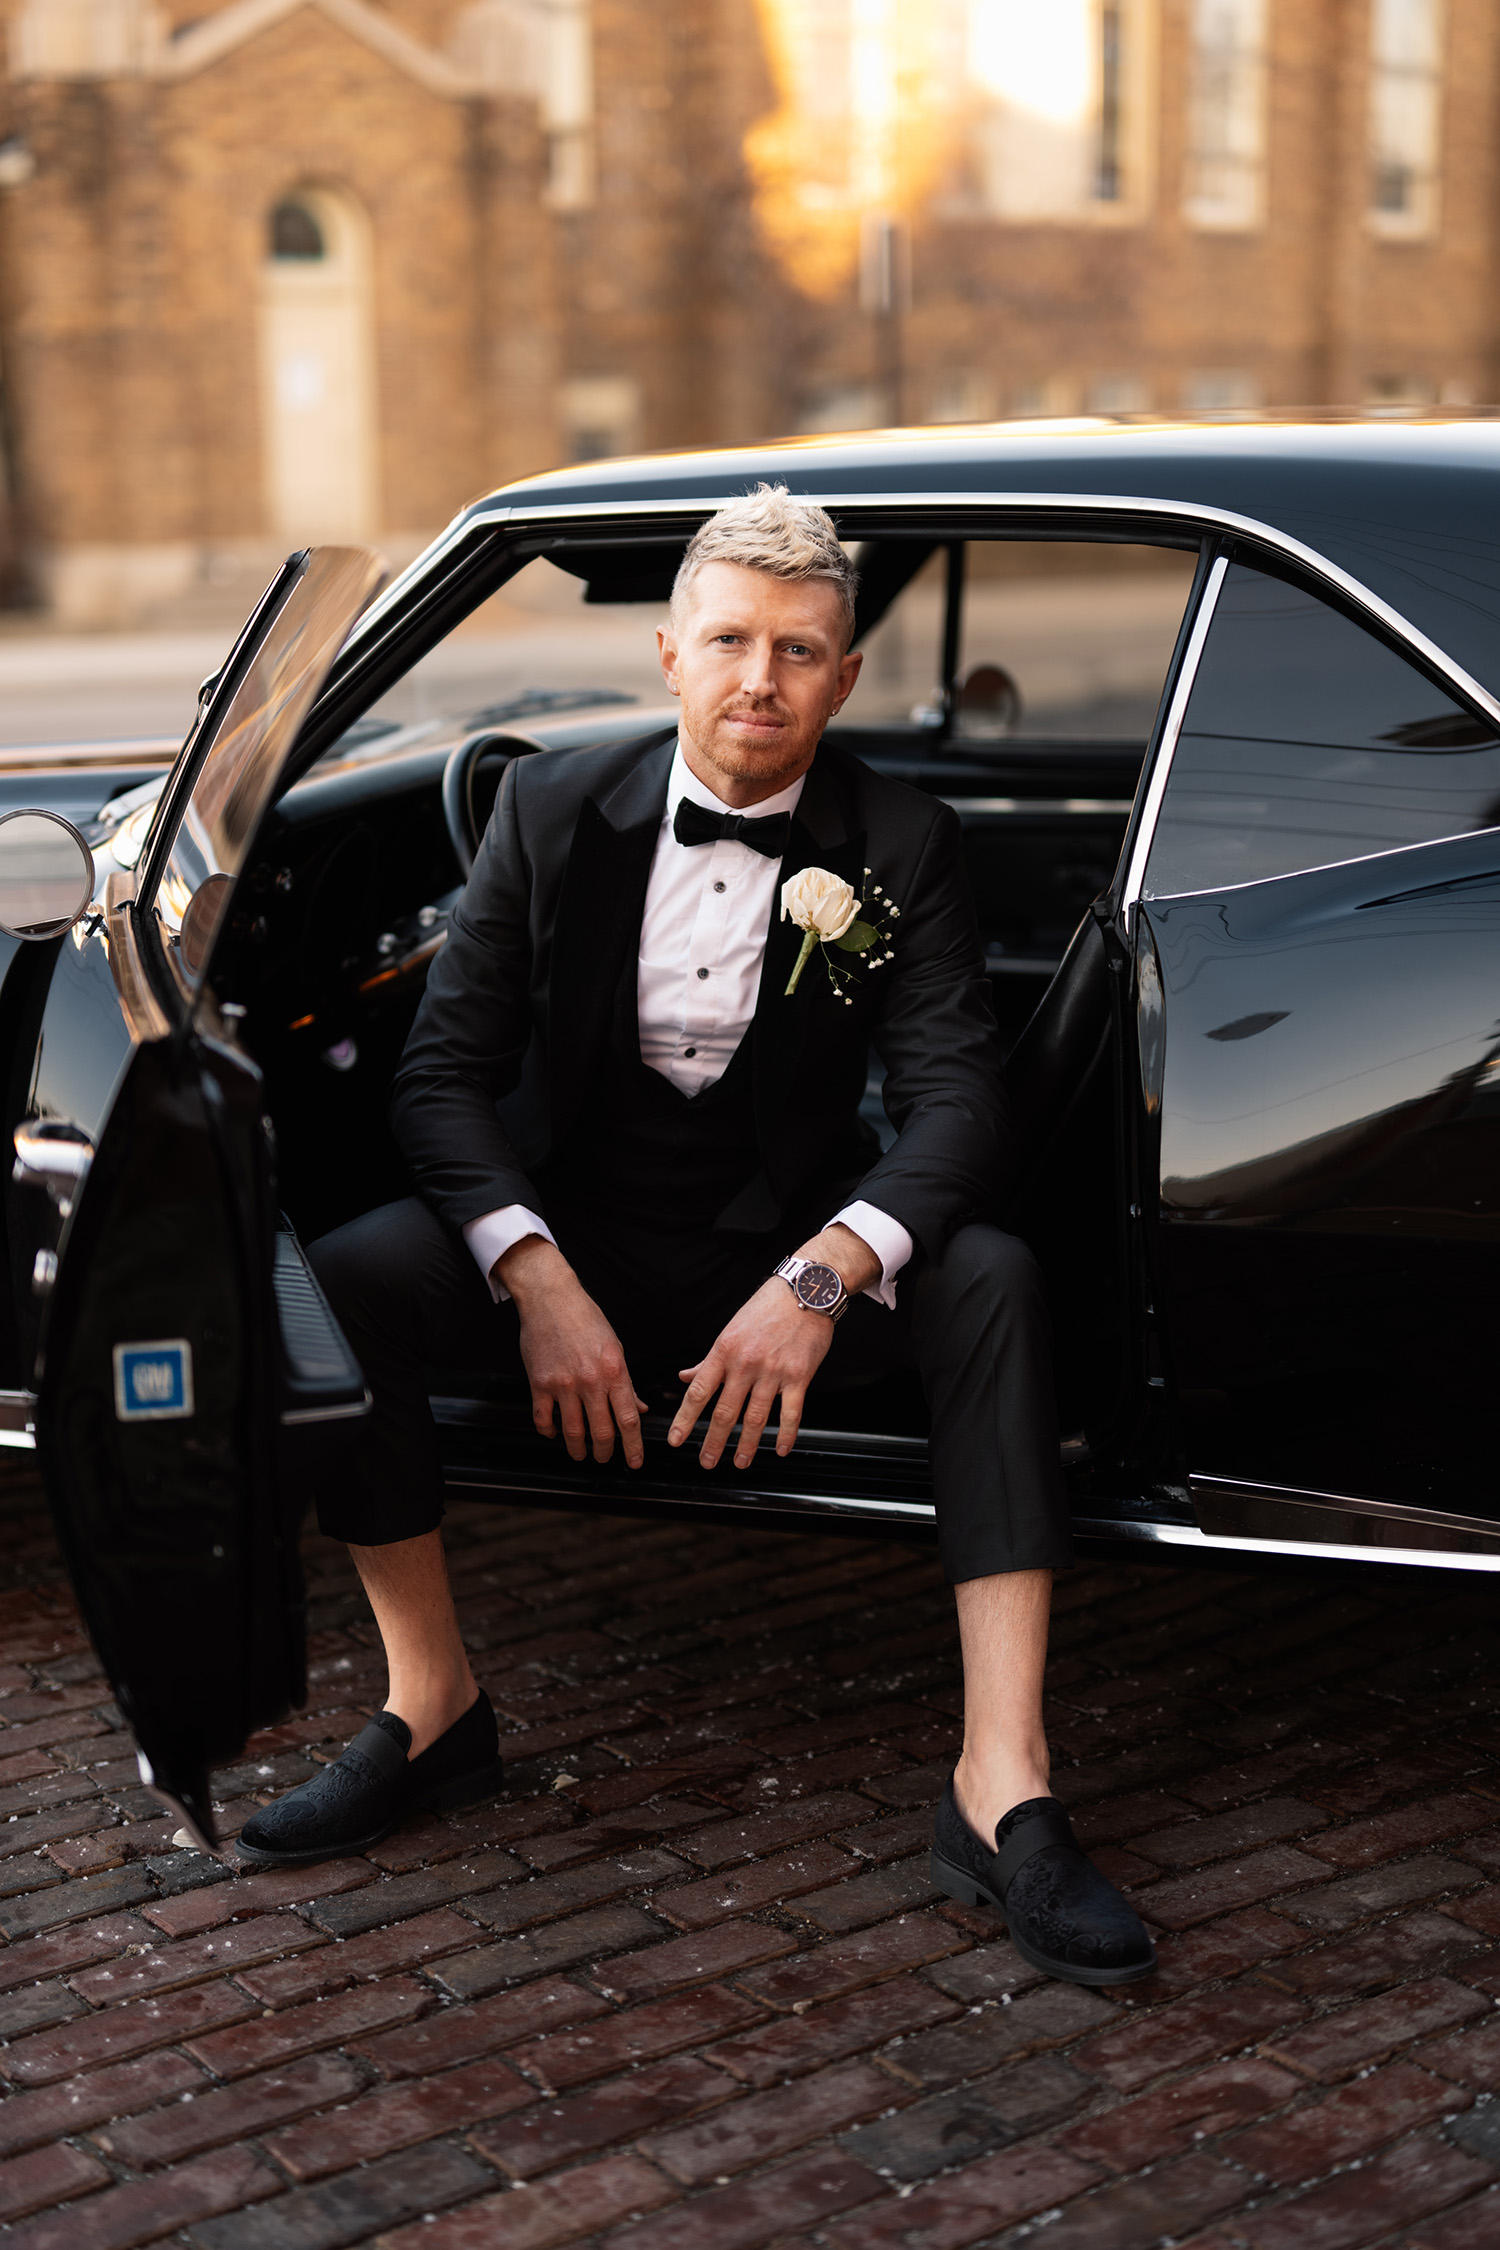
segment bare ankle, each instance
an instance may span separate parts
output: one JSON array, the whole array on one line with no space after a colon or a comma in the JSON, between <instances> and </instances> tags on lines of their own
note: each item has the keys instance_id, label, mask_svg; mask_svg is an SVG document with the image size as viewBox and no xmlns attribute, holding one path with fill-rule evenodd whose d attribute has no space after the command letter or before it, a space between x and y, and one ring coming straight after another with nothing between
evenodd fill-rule
<instances>
[{"instance_id":1,"label":"bare ankle","mask_svg":"<svg viewBox=\"0 0 1500 2250\"><path fill-rule=\"evenodd\" d=\"M417 1758L470 1710L479 1692L470 1675L464 1679L411 1681L392 1679L384 1708L404 1721L412 1736L408 1757Z\"/></svg>"},{"instance_id":2,"label":"bare ankle","mask_svg":"<svg viewBox=\"0 0 1500 2250\"><path fill-rule=\"evenodd\" d=\"M1000 1820L1018 1804L1050 1795L1050 1763L1045 1750L1020 1753L1000 1752L981 1758L966 1748L955 1770L953 1787L958 1809L969 1826L986 1841L991 1840Z\"/></svg>"}]
</instances>

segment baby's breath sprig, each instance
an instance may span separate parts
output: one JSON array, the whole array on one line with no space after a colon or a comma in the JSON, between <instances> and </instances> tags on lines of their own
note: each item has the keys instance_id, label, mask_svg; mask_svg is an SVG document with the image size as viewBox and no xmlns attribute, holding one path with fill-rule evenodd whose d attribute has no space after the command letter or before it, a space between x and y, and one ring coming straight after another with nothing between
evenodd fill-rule
<instances>
[{"instance_id":1,"label":"baby's breath sprig","mask_svg":"<svg viewBox=\"0 0 1500 2250\"><path fill-rule=\"evenodd\" d=\"M854 1005L851 994L855 979L851 971L835 963L832 957L832 947L859 955L873 972L894 958L889 932L877 917L882 913L899 919L899 912L881 886L872 880L872 869L863 869L864 898L857 918L841 936L821 948L833 995L847 1005Z\"/></svg>"}]
</instances>

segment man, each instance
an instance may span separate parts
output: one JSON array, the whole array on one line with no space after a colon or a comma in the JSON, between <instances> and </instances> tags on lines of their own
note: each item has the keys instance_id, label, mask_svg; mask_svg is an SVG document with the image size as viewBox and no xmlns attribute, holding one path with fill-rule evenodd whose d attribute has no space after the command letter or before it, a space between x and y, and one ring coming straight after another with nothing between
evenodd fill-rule
<instances>
[{"instance_id":1,"label":"man","mask_svg":"<svg viewBox=\"0 0 1500 2250\"><path fill-rule=\"evenodd\" d=\"M1028 1251L987 1220L1007 1146L1007 1115L978 937L951 810L819 742L855 685L853 571L823 510L765 486L706 522L687 548L660 643L663 677L682 709L675 734L607 749L539 754L512 763L398 1070L391 1114L421 1196L371 1214L315 1245L312 1258L370 1382L376 1406L356 1466L319 1508L323 1530L349 1542L389 1657L388 1703L336 1764L250 1821L241 1850L260 1864L298 1864L368 1847L416 1804L450 1807L494 1792L500 1777L494 1714L473 1681L453 1611L441 1545L442 1471L423 1363L525 1367L539 1432L560 1433L572 1459L643 1461L638 1382L674 1372L685 1385L668 1440L683 1446L708 1414L700 1461L749 1467L778 1403L776 1453L789 1453L815 1379L866 1380L915 1364L931 1405L934 1488L943 1561L956 1590L966 1685L965 1748L939 1812L933 1879L955 1896L1001 1909L1028 1960L1074 1982L1115 1983L1150 1973L1151 1942L1128 1905L1085 1859L1050 1791L1040 1702L1053 1569L1071 1562L1039 1278ZM883 1154L858 1115L871 1041L883 1058L894 1145Z\"/></svg>"}]
</instances>

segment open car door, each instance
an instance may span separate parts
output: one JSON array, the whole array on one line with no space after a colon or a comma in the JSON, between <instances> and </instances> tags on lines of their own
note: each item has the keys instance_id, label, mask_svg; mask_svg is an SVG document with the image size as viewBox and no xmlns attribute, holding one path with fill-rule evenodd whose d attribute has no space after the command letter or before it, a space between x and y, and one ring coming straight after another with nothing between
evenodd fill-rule
<instances>
[{"instance_id":1,"label":"open car door","mask_svg":"<svg viewBox=\"0 0 1500 2250\"><path fill-rule=\"evenodd\" d=\"M319 549L293 557L273 583L208 696L164 792L136 874L111 876L104 900L110 966L133 1044L67 1224L41 1341L36 1438L54 1519L89 1631L140 1748L143 1775L206 1847L214 1843L208 1772L304 1696L305 1657L297 1541L300 1500L287 1443L306 1430L366 1411L362 1380L289 1231L277 1223L273 1141L259 1076L206 983L217 936L304 719L352 624L384 579L381 559L361 549Z\"/></svg>"},{"instance_id":2,"label":"open car door","mask_svg":"<svg viewBox=\"0 0 1500 2250\"><path fill-rule=\"evenodd\" d=\"M1309 584L1228 555L1214 565L1201 655L1150 847L1134 929L1154 1308L1194 1507L1201 1529L1226 1536L1500 1552L1500 1504L1493 1475L1493 1364L1500 1230L1500 713L1469 701L1404 647Z\"/></svg>"}]
</instances>

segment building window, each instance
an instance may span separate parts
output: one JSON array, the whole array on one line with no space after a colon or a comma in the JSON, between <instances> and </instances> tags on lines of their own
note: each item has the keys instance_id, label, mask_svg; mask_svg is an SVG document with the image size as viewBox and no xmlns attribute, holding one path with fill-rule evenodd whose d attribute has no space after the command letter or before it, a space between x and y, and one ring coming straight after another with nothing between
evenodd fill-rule
<instances>
[{"instance_id":1,"label":"building window","mask_svg":"<svg viewBox=\"0 0 1500 2250\"><path fill-rule=\"evenodd\" d=\"M1085 401L1086 411L1092 414L1125 414L1145 412L1151 407L1149 387L1142 377L1130 371L1108 371L1095 375L1087 384Z\"/></svg>"},{"instance_id":2,"label":"building window","mask_svg":"<svg viewBox=\"0 0 1500 2250\"><path fill-rule=\"evenodd\" d=\"M946 372L937 379L932 388L927 421L932 424L949 424L992 421L997 417L999 400L996 378L986 370L960 369Z\"/></svg>"},{"instance_id":3,"label":"building window","mask_svg":"<svg viewBox=\"0 0 1500 2250\"><path fill-rule=\"evenodd\" d=\"M1122 8L1118 0L1103 0L1100 10L1099 29L1100 78L1098 140L1095 195L1100 202L1118 202L1124 190Z\"/></svg>"},{"instance_id":4,"label":"building window","mask_svg":"<svg viewBox=\"0 0 1500 2250\"><path fill-rule=\"evenodd\" d=\"M1264 215L1266 111L1265 0L1195 0L1192 19L1192 48L1184 216L1200 228L1236 231L1258 227Z\"/></svg>"},{"instance_id":5,"label":"building window","mask_svg":"<svg viewBox=\"0 0 1500 2250\"><path fill-rule=\"evenodd\" d=\"M1144 192L1147 43L1147 8L1143 0L969 0L966 79L975 115L975 153L983 204L988 213L1017 220L1065 220L1134 216Z\"/></svg>"},{"instance_id":6,"label":"building window","mask_svg":"<svg viewBox=\"0 0 1500 2250\"><path fill-rule=\"evenodd\" d=\"M1250 413L1259 408L1261 401L1259 384L1252 373L1244 369L1221 368L1193 370L1184 375L1181 385L1181 405L1187 411L1230 415Z\"/></svg>"},{"instance_id":7,"label":"building window","mask_svg":"<svg viewBox=\"0 0 1500 2250\"><path fill-rule=\"evenodd\" d=\"M596 375L576 377L563 384L560 403L566 458L573 463L625 455L638 444L642 402L639 385L630 377Z\"/></svg>"},{"instance_id":8,"label":"building window","mask_svg":"<svg viewBox=\"0 0 1500 2250\"><path fill-rule=\"evenodd\" d=\"M324 235L316 215L306 202L295 198L288 198L275 205L270 218L270 254L276 260L321 260L325 255Z\"/></svg>"},{"instance_id":9,"label":"building window","mask_svg":"<svg viewBox=\"0 0 1500 2250\"><path fill-rule=\"evenodd\" d=\"M1399 237L1428 234L1435 222L1442 77L1442 30L1439 0L1371 0L1370 183L1369 220L1375 232Z\"/></svg>"}]
</instances>

